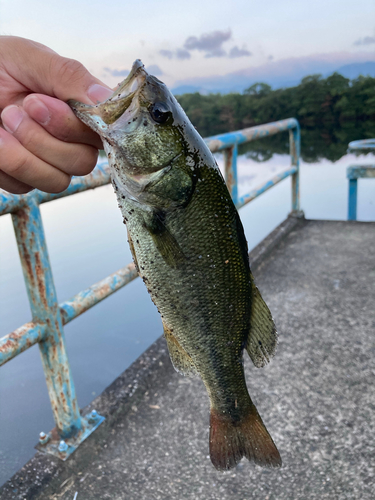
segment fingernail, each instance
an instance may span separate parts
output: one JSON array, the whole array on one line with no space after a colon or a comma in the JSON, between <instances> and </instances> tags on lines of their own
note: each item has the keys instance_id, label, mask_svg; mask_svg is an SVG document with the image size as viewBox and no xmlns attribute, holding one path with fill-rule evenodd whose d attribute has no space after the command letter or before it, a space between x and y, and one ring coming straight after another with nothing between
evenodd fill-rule
<instances>
[{"instance_id":1,"label":"fingernail","mask_svg":"<svg viewBox=\"0 0 375 500\"><path fill-rule=\"evenodd\" d=\"M106 100L113 94L112 90L108 88L98 84L93 84L88 90L87 94L91 101L95 104L102 102Z\"/></svg>"},{"instance_id":2,"label":"fingernail","mask_svg":"<svg viewBox=\"0 0 375 500\"><path fill-rule=\"evenodd\" d=\"M1 115L2 122L5 128L8 132L12 133L16 132L20 124L23 119L25 114L23 110L19 107L15 105L10 105L4 109Z\"/></svg>"},{"instance_id":3,"label":"fingernail","mask_svg":"<svg viewBox=\"0 0 375 500\"><path fill-rule=\"evenodd\" d=\"M50 120L51 116L50 112L48 108L42 101L35 97L31 98L28 98L27 105L27 111L30 117L42 125L47 125Z\"/></svg>"}]
</instances>

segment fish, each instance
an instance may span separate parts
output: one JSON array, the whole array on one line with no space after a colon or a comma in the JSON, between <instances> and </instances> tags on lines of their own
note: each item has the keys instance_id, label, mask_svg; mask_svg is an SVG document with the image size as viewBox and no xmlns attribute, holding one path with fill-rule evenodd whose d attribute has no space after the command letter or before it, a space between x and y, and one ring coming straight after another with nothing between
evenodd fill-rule
<instances>
[{"instance_id":1,"label":"fish","mask_svg":"<svg viewBox=\"0 0 375 500\"><path fill-rule=\"evenodd\" d=\"M91 106L74 100L67 101L77 117L101 137L110 167L112 182L127 230L129 244L137 270L161 316L170 358L176 371L187 376L200 375L210 398L209 450L212 463L217 470L230 470L245 456L248 460L265 467L281 467L281 456L249 395L244 373L243 352L247 352L256 367L262 367L274 356L277 343L276 327L270 311L256 285L250 269L247 244L242 224L215 159L175 98L164 83L146 71L141 61L137 60L126 78L106 101Z\"/></svg>"}]
</instances>

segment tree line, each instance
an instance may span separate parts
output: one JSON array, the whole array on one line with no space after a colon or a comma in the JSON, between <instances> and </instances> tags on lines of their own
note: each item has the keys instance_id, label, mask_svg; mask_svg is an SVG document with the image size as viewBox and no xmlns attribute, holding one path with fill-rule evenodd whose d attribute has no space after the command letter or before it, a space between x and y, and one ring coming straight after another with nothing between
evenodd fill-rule
<instances>
[{"instance_id":1,"label":"tree line","mask_svg":"<svg viewBox=\"0 0 375 500\"><path fill-rule=\"evenodd\" d=\"M177 96L178 100L194 125L203 137L224 133L290 117L296 117L301 126L302 138L302 157L308 161L316 161L319 156L324 156L334 161L345 153L348 141L375 137L375 78L362 76L351 80L337 73L325 78L318 74L305 77L298 86L274 90L266 83L257 83L246 89L243 93L219 94L202 95L198 93ZM288 138L284 134L274 142L276 152L287 151ZM259 141L260 160L268 156L266 144ZM250 142L247 149L255 151L255 160L257 146L252 147ZM319 155L319 149L326 152Z\"/></svg>"}]
</instances>

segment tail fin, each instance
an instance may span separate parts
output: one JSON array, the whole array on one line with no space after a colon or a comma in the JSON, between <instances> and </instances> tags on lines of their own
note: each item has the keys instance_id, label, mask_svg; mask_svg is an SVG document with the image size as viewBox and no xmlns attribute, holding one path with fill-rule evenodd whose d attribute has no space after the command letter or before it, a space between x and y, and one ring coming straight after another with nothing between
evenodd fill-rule
<instances>
[{"instance_id":1,"label":"tail fin","mask_svg":"<svg viewBox=\"0 0 375 500\"><path fill-rule=\"evenodd\" d=\"M243 456L258 465L265 467L281 467L281 457L271 437L263 423L254 405L253 405L248 415L238 422L233 421L230 416L220 413L211 407L210 424L210 452L211 460L215 468L219 470L227 470L232 468L240 461Z\"/></svg>"}]
</instances>

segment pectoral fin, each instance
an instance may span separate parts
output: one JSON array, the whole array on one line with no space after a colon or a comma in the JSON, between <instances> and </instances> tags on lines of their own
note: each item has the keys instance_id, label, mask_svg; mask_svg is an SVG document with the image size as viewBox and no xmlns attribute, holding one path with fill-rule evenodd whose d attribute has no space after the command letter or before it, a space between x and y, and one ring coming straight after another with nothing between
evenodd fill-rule
<instances>
[{"instance_id":1,"label":"pectoral fin","mask_svg":"<svg viewBox=\"0 0 375 500\"><path fill-rule=\"evenodd\" d=\"M252 277L252 300L250 326L249 338L246 347L247 351L252 361L256 367L262 367L271 360L269 359L274 356L276 350L277 340L277 333L275 324L270 311L267 305L264 301Z\"/></svg>"},{"instance_id":2,"label":"pectoral fin","mask_svg":"<svg viewBox=\"0 0 375 500\"><path fill-rule=\"evenodd\" d=\"M161 214L157 213L154 213L150 221L146 221L145 225L151 236L156 247L162 256L165 262L172 268L177 268L187 260L176 239L169 231L165 225Z\"/></svg>"},{"instance_id":3,"label":"pectoral fin","mask_svg":"<svg viewBox=\"0 0 375 500\"><path fill-rule=\"evenodd\" d=\"M163 323L164 329L164 335L166 339L169 353L172 363L176 371L186 376L193 376L198 373L194 364L191 358L181 346L169 328Z\"/></svg>"}]
</instances>

